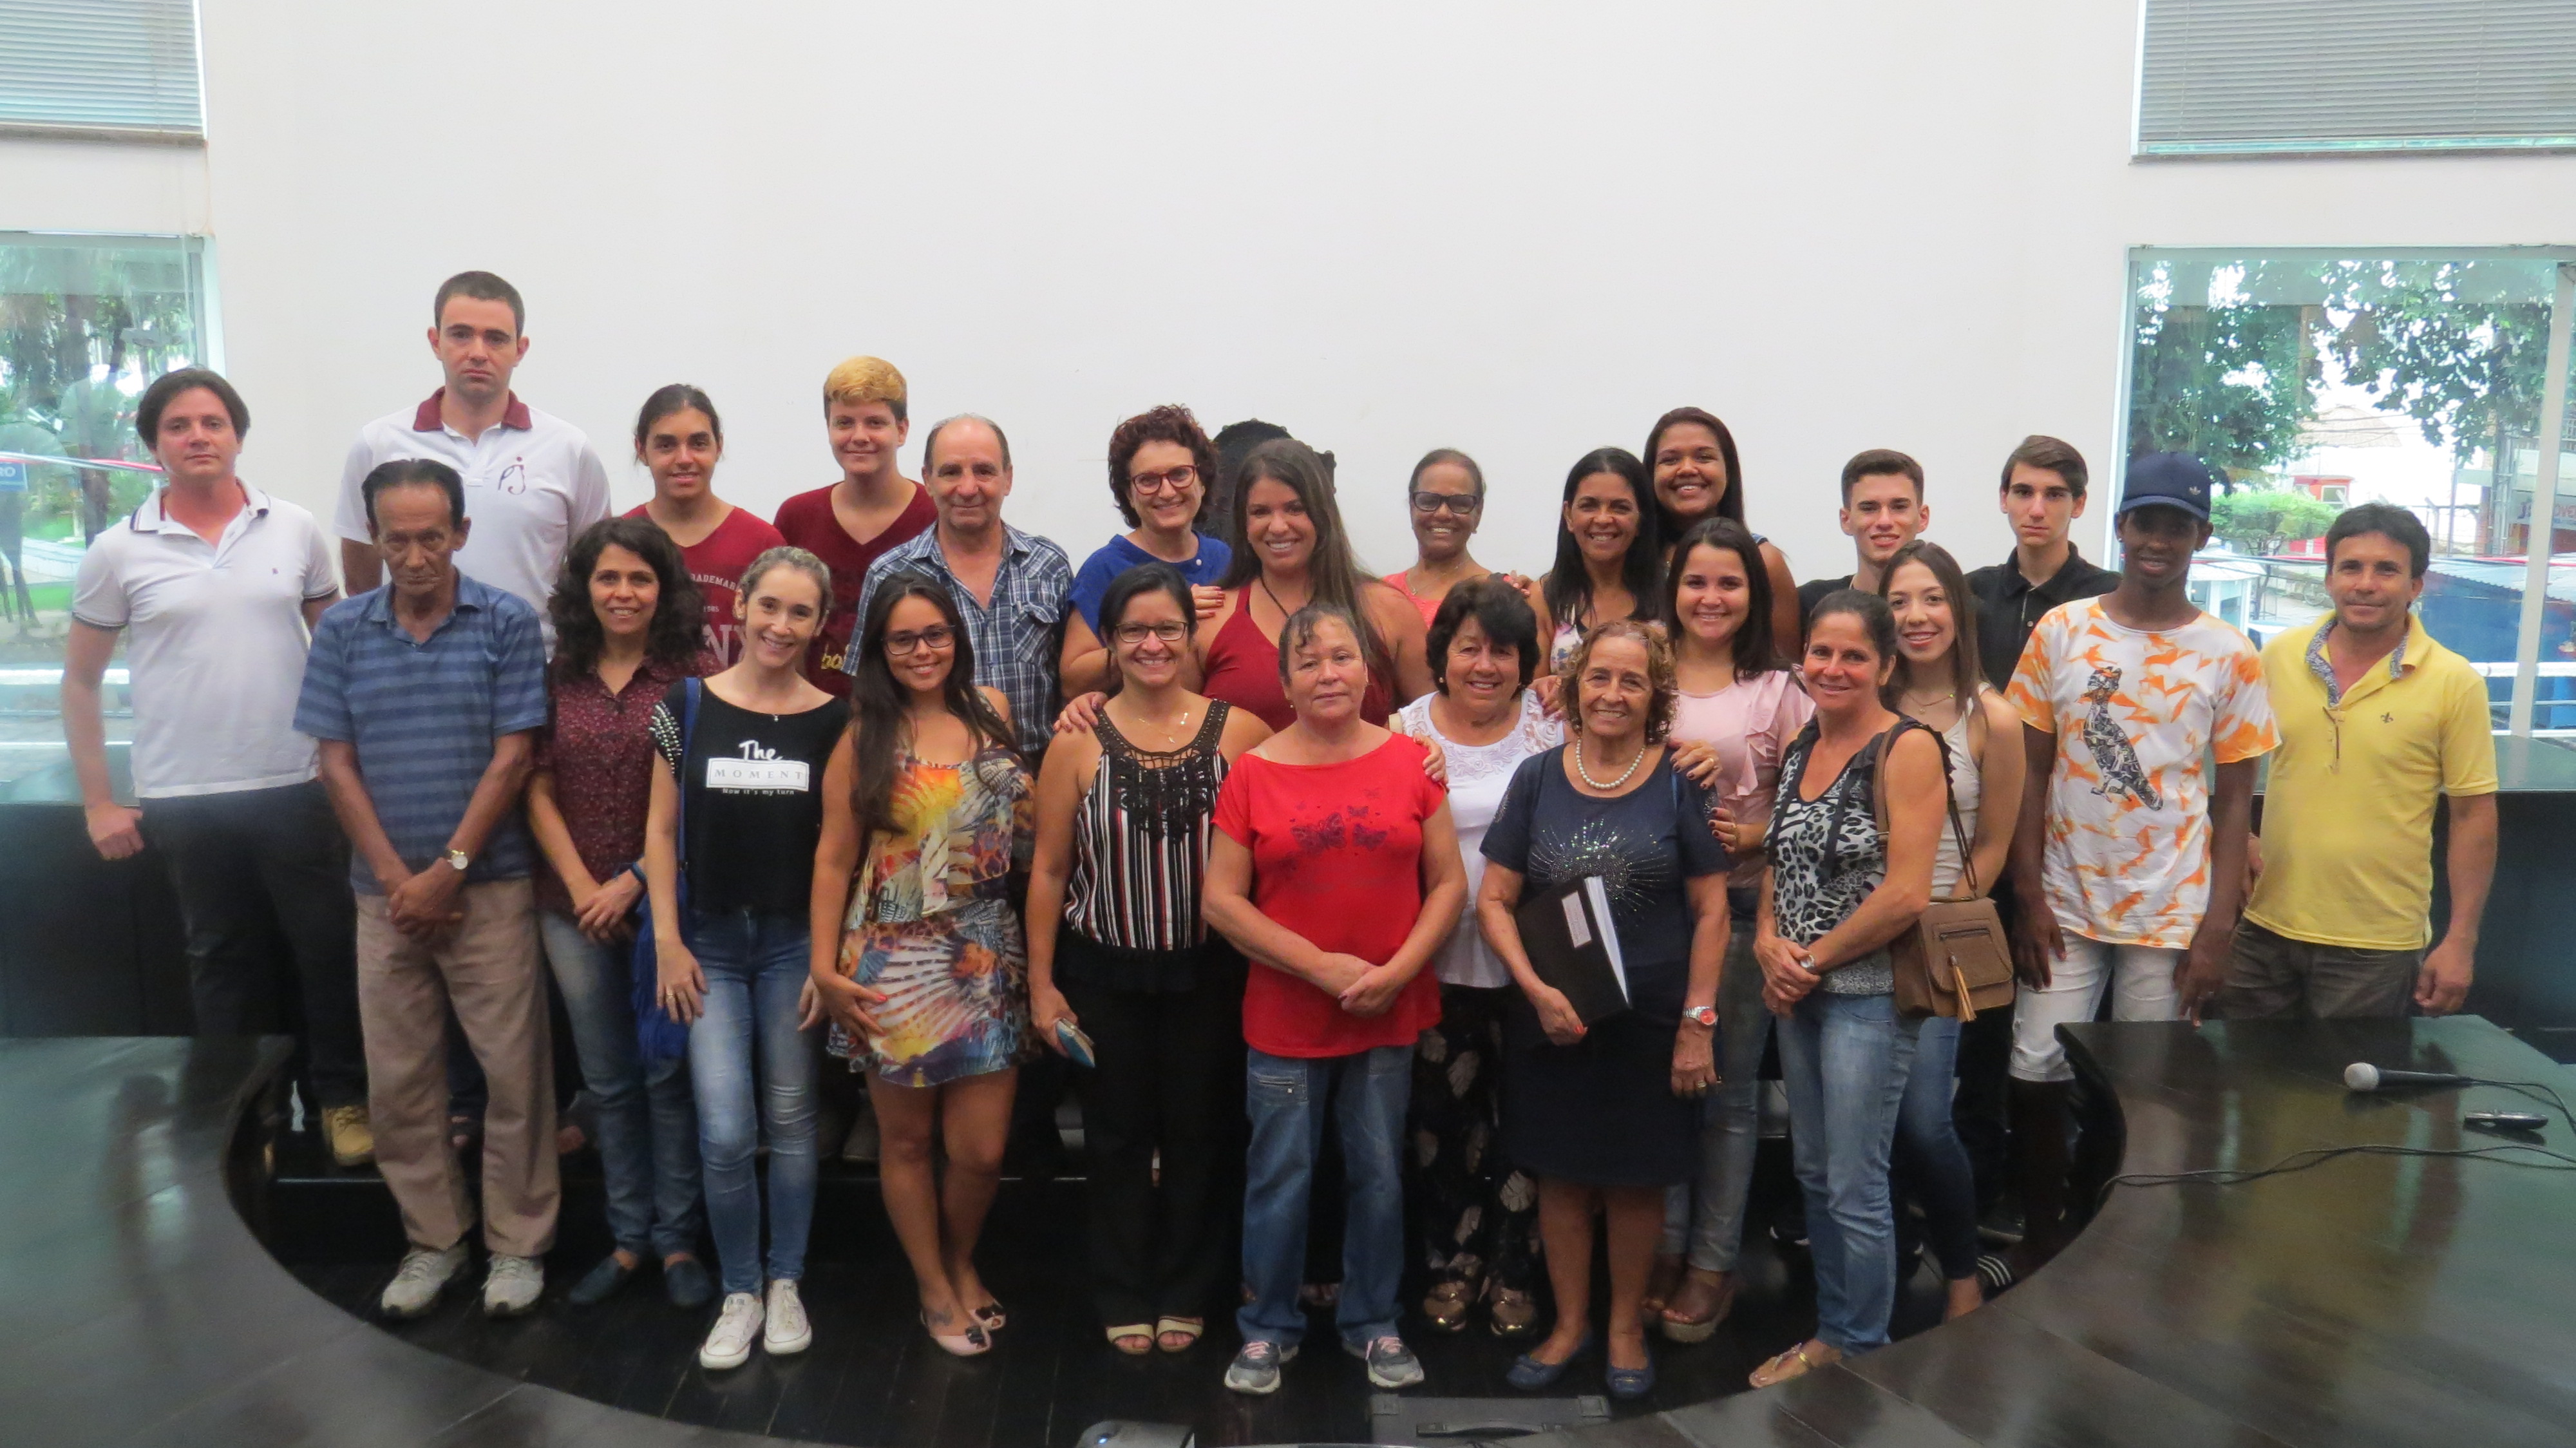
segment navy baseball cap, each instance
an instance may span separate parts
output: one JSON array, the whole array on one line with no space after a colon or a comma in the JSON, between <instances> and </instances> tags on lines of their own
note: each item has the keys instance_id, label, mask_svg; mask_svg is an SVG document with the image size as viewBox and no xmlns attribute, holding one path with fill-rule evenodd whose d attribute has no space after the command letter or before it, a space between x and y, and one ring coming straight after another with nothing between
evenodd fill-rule
<instances>
[{"instance_id":1,"label":"navy baseball cap","mask_svg":"<svg viewBox=\"0 0 2576 1448\"><path fill-rule=\"evenodd\" d=\"M2117 512L2118 516L2142 506L2159 505L2177 508L2206 523L2210 518L2210 502L2215 480L2209 468L2198 457L2182 452L2160 452L2135 458L2129 463Z\"/></svg>"}]
</instances>

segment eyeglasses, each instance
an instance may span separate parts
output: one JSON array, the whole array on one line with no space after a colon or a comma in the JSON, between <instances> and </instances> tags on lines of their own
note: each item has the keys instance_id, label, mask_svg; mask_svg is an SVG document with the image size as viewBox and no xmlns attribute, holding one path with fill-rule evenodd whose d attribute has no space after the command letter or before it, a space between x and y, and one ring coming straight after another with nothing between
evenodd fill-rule
<instances>
[{"instance_id":1,"label":"eyeglasses","mask_svg":"<svg viewBox=\"0 0 2576 1448\"><path fill-rule=\"evenodd\" d=\"M1445 511L1460 517L1472 516L1481 509L1482 500L1471 494L1451 494L1416 491L1410 495L1411 507L1415 513L1426 516Z\"/></svg>"},{"instance_id":2,"label":"eyeglasses","mask_svg":"<svg viewBox=\"0 0 2576 1448\"><path fill-rule=\"evenodd\" d=\"M1158 473L1132 473L1129 480L1132 491L1147 494L1158 494L1168 491L1176 495L1183 494L1200 480L1198 470L1193 466L1183 465Z\"/></svg>"},{"instance_id":3,"label":"eyeglasses","mask_svg":"<svg viewBox=\"0 0 2576 1448\"><path fill-rule=\"evenodd\" d=\"M955 641L955 631L946 625L937 625L917 631L894 632L885 635L884 648L889 655L898 656L909 655L925 648L934 652L948 649Z\"/></svg>"},{"instance_id":4,"label":"eyeglasses","mask_svg":"<svg viewBox=\"0 0 2576 1448\"><path fill-rule=\"evenodd\" d=\"M1176 620L1150 624L1138 623L1121 623L1112 630L1113 636L1119 644L1130 646L1141 644L1149 635L1168 645L1178 645L1187 635L1186 625Z\"/></svg>"}]
</instances>

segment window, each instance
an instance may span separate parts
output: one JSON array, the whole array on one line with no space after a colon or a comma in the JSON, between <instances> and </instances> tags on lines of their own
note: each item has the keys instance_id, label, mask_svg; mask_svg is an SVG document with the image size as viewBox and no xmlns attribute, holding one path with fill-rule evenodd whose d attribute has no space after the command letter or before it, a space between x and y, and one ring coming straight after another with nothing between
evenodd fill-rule
<instances>
[{"instance_id":1,"label":"window","mask_svg":"<svg viewBox=\"0 0 2576 1448\"><path fill-rule=\"evenodd\" d=\"M74 798L56 709L72 582L88 540L148 496L157 471L133 432L134 403L149 379L175 368L212 361L204 242L186 237L102 237L0 232L0 798ZM112 763L122 777L120 742L127 736L121 670L112 665L106 694Z\"/></svg>"},{"instance_id":2,"label":"window","mask_svg":"<svg viewBox=\"0 0 2576 1448\"><path fill-rule=\"evenodd\" d=\"M2240 154L2576 147L2576 5L2552 0L2145 0L2141 39L2136 155L2149 157Z\"/></svg>"},{"instance_id":3,"label":"window","mask_svg":"<svg viewBox=\"0 0 2576 1448\"><path fill-rule=\"evenodd\" d=\"M202 136L195 7L191 0L0 0L0 128L22 132L69 132L177 139Z\"/></svg>"},{"instance_id":4,"label":"window","mask_svg":"<svg viewBox=\"0 0 2576 1448\"><path fill-rule=\"evenodd\" d=\"M2544 399L2567 396L2565 349L2549 345L2569 276L2576 276L2576 248L2503 248L2487 250L2379 252L2140 249L2132 252L2126 454L2171 450L2195 453L2221 475L2223 494L2213 502L2213 540L2192 571L2195 601L2262 640L2325 613L2323 532L2351 504L2389 501L2417 513L2432 536L2434 554L2418 614L2433 634L2488 674L2499 727L2507 724L2520 666L2532 665L2533 733L2576 741L2576 555L2576 509L2576 431L2560 418L2558 446L2543 449ZM2540 547L2549 559L2536 648L2521 646L2535 498L2548 451L2557 451L2562 481Z\"/></svg>"}]
</instances>

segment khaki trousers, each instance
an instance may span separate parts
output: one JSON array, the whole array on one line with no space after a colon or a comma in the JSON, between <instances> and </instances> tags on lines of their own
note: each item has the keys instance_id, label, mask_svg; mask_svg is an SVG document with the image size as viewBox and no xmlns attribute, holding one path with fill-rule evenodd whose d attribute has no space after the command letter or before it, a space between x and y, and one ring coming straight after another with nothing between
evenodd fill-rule
<instances>
[{"instance_id":1,"label":"khaki trousers","mask_svg":"<svg viewBox=\"0 0 2576 1448\"><path fill-rule=\"evenodd\" d=\"M435 945L418 942L392 927L383 895L358 894L358 987L378 1169L398 1201L407 1238L413 1245L440 1251L460 1240L477 1216L462 1164L448 1145L445 1028L450 1004L489 1083L484 1125L482 1187L485 1242L492 1252L535 1258L552 1245L560 1200L551 1045L532 883L523 878L464 885L456 898L465 918L447 939Z\"/></svg>"}]
</instances>

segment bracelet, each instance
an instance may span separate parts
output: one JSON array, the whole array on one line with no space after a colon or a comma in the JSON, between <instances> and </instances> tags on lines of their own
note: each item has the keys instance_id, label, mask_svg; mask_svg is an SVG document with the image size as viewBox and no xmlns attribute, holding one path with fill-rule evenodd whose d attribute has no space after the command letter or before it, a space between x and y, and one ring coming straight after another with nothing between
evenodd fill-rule
<instances>
[{"instance_id":1,"label":"bracelet","mask_svg":"<svg viewBox=\"0 0 2576 1448\"><path fill-rule=\"evenodd\" d=\"M641 868L640 860L627 865L622 873L631 875L639 885L649 886L649 882Z\"/></svg>"}]
</instances>

